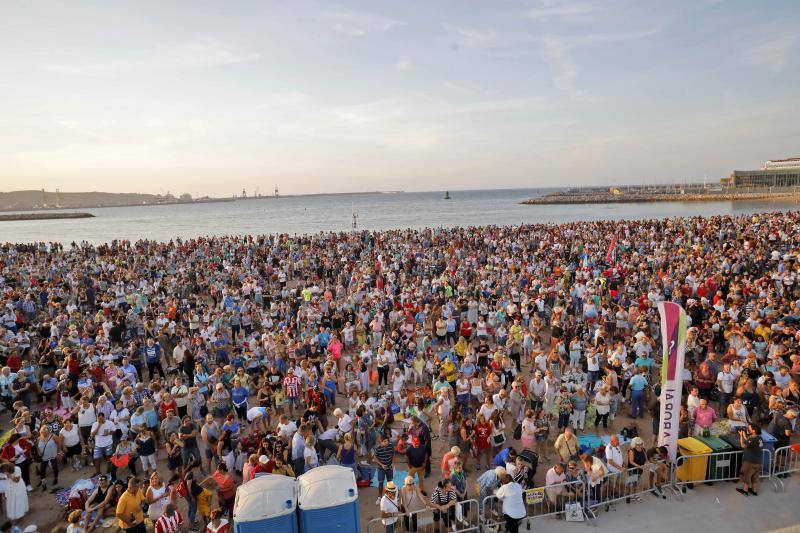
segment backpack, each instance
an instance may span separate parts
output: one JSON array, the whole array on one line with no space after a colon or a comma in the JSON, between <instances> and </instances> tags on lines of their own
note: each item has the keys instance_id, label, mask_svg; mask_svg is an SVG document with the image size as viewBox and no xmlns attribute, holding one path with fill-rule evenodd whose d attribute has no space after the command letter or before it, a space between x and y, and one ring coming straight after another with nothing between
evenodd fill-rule
<instances>
[{"instance_id":1,"label":"backpack","mask_svg":"<svg viewBox=\"0 0 800 533\"><path fill-rule=\"evenodd\" d=\"M633 425L628 427L623 428L620 433L625 439L630 440L639 435L637 426Z\"/></svg>"}]
</instances>

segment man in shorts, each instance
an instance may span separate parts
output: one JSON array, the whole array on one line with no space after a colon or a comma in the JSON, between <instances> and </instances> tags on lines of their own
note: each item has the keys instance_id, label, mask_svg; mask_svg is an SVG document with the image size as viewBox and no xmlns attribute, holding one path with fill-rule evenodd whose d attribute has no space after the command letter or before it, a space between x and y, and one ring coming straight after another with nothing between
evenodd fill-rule
<instances>
[{"instance_id":1,"label":"man in shorts","mask_svg":"<svg viewBox=\"0 0 800 533\"><path fill-rule=\"evenodd\" d=\"M116 429L116 425L109 421L107 421L103 412L97 412L97 420L92 426L90 434L94 442L93 457L96 475L100 473L100 469L101 463L106 463L106 472L110 474L110 466L107 459L113 455L113 435Z\"/></svg>"},{"instance_id":2,"label":"man in shorts","mask_svg":"<svg viewBox=\"0 0 800 533\"><path fill-rule=\"evenodd\" d=\"M740 471L740 478L743 486L735 490L745 496L752 495L757 497L757 485L762 464L763 443L760 428L751 423L745 428L743 427L738 429L738 434L740 445L743 451L742 463Z\"/></svg>"}]
</instances>

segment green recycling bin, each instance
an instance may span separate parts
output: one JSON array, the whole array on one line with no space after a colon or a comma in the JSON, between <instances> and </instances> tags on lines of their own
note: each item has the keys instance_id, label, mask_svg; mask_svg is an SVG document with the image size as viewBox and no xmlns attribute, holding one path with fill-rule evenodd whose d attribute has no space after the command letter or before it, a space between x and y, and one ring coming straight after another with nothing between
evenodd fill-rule
<instances>
[{"instance_id":1,"label":"green recycling bin","mask_svg":"<svg viewBox=\"0 0 800 533\"><path fill-rule=\"evenodd\" d=\"M734 457L734 452L731 445L718 437L709 436L707 437L695 437L700 441L710 448L713 454L721 453L724 455L710 455L708 463L706 477L708 481L719 480L727 480L736 478L738 474Z\"/></svg>"}]
</instances>

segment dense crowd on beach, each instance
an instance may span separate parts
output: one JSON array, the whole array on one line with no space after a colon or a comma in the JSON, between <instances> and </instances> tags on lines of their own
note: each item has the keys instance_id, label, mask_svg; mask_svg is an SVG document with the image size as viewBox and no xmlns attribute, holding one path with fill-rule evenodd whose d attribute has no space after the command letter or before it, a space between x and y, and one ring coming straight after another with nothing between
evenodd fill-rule
<instances>
[{"instance_id":1,"label":"dense crowd on beach","mask_svg":"<svg viewBox=\"0 0 800 533\"><path fill-rule=\"evenodd\" d=\"M59 529L79 533L111 523L128 532L228 531L237 486L264 474L296 476L329 462L348 467L367 485L375 478L378 492L364 488L361 505L376 508L387 531L415 531L407 513L432 508L436 527L457 530L464 516L457 502L497 495L508 531L515 531L525 514L522 492L532 486L536 467L547 486L624 471L637 472L666 459L652 435L658 432L661 339L657 303L668 300L684 306L688 321L684 400L679 419L681 436L704 435L720 419L742 435L743 449L760 452L760 428L769 428L781 447L790 443L800 402L800 212L753 215L513 226L293 235L209 237L165 242L119 241L103 244L0 244L0 398L7 435L0 451L0 480L5 515L14 527L24 526L34 491L58 491L65 476L91 478L92 489L81 495ZM578 436L589 431L612 436L601 453L581 453ZM758 469L742 468L742 495L757 495ZM617 433L631 426L639 429L622 451Z\"/></svg>"}]
</instances>

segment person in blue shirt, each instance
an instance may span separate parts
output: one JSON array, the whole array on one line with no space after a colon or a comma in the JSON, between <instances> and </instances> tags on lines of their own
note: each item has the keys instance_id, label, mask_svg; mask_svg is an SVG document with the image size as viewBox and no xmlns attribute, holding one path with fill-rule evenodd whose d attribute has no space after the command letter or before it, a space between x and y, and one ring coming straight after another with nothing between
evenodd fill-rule
<instances>
[{"instance_id":1,"label":"person in blue shirt","mask_svg":"<svg viewBox=\"0 0 800 533\"><path fill-rule=\"evenodd\" d=\"M233 379L233 387L230 392L232 401L237 417L241 420L246 419L246 415L248 408L248 390L243 386L238 378Z\"/></svg>"},{"instance_id":2,"label":"person in blue shirt","mask_svg":"<svg viewBox=\"0 0 800 533\"><path fill-rule=\"evenodd\" d=\"M495 456L493 460L492 465L496 467L498 466L506 468L505 467L507 463L512 463L516 460L517 454L516 450L512 447L508 447L503 449Z\"/></svg>"},{"instance_id":3,"label":"person in blue shirt","mask_svg":"<svg viewBox=\"0 0 800 533\"><path fill-rule=\"evenodd\" d=\"M149 379L152 380L154 376L155 371L158 371L161 378L166 378L166 374L163 368L161 361L162 350L160 345L151 337L147 339L146 345L144 348L146 362L148 370Z\"/></svg>"},{"instance_id":4,"label":"person in blue shirt","mask_svg":"<svg viewBox=\"0 0 800 533\"><path fill-rule=\"evenodd\" d=\"M640 373L640 369L638 367L634 370L634 374L631 379L629 385L631 392L631 417L635 419L644 416L644 403L645 389L648 385L647 379Z\"/></svg>"},{"instance_id":5,"label":"person in blue shirt","mask_svg":"<svg viewBox=\"0 0 800 533\"><path fill-rule=\"evenodd\" d=\"M651 370L652 360L648 357L646 352L644 352L638 357L637 357L634 363L637 368L641 369L642 366L646 367L648 372Z\"/></svg>"},{"instance_id":6,"label":"person in blue shirt","mask_svg":"<svg viewBox=\"0 0 800 533\"><path fill-rule=\"evenodd\" d=\"M120 366L125 376L131 383L135 383L138 379L137 369L130 361L127 357L123 357Z\"/></svg>"},{"instance_id":7,"label":"person in blue shirt","mask_svg":"<svg viewBox=\"0 0 800 533\"><path fill-rule=\"evenodd\" d=\"M464 374L467 379L471 379L477 369L475 364L468 358L460 367L460 372Z\"/></svg>"},{"instance_id":8,"label":"person in blue shirt","mask_svg":"<svg viewBox=\"0 0 800 533\"><path fill-rule=\"evenodd\" d=\"M215 342L216 348L216 357L218 364L223 365L227 365L229 362L229 353L226 346L226 340L223 338L220 339Z\"/></svg>"},{"instance_id":9,"label":"person in blue shirt","mask_svg":"<svg viewBox=\"0 0 800 533\"><path fill-rule=\"evenodd\" d=\"M58 380L48 374L49 375L44 375L41 383L40 398L40 402L49 402L56 392L56 389L58 385Z\"/></svg>"}]
</instances>

